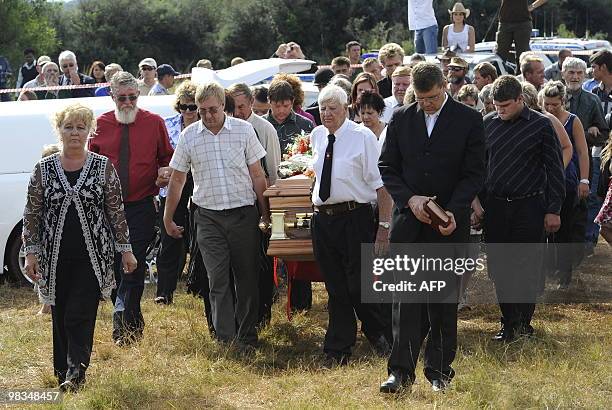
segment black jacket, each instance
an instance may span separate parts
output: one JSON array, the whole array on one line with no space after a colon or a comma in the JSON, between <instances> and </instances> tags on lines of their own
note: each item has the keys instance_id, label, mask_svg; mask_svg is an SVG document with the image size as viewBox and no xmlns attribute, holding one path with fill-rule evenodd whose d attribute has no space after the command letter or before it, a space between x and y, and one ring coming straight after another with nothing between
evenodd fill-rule
<instances>
[{"instance_id":1,"label":"black jacket","mask_svg":"<svg viewBox=\"0 0 612 410\"><path fill-rule=\"evenodd\" d=\"M416 103L396 109L388 126L386 138L379 161L379 166L384 184L394 201L391 237L391 242L415 242L421 235L421 229L432 229L417 220L407 204L412 195L437 196L436 200L440 205L454 214L461 237L453 238L455 234L447 238L460 242L466 241L469 233L469 219L471 202L482 188L485 176L485 143L482 116L476 111L455 101L449 96L440 113L430 138L427 134L424 111Z\"/></svg>"}]
</instances>

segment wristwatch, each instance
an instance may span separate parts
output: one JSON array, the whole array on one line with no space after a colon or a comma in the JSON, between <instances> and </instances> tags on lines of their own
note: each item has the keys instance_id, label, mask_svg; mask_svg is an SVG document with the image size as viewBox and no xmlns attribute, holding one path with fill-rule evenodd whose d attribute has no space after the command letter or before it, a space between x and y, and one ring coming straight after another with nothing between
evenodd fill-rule
<instances>
[{"instance_id":1,"label":"wristwatch","mask_svg":"<svg viewBox=\"0 0 612 410\"><path fill-rule=\"evenodd\" d=\"M588 185L590 185L590 183L589 179L582 179L578 182Z\"/></svg>"},{"instance_id":2,"label":"wristwatch","mask_svg":"<svg viewBox=\"0 0 612 410\"><path fill-rule=\"evenodd\" d=\"M390 224L389 222L385 222L381 221L380 223L379 221L379 226L383 227L384 229L388 229L390 228Z\"/></svg>"}]
</instances>

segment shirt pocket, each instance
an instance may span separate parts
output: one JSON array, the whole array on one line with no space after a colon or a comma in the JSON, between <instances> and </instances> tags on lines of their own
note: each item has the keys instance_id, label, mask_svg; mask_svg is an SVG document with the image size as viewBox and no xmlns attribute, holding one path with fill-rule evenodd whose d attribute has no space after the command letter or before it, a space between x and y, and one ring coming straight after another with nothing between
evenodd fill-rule
<instances>
[{"instance_id":1,"label":"shirt pocket","mask_svg":"<svg viewBox=\"0 0 612 410\"><path fill-rule=\"evenodd\" d=\"M354 160L343 160L333 164L332 171L332 177L340 180L348 182L353 181L360 176L358 167L355 164Z\"/></svg>"},{"instance_id":2,"label":"shirt pocket","mask_svg":"<svg viewBox=\"0 0 612 410\"><path fill-rule=\"evenodd\" d=\"M244 147L239 143L235 142L231 142L228 147L223 153L223 162L225 167L232 168L242 168L246 166L246 159Z\"/></svg>"}]
</instances>

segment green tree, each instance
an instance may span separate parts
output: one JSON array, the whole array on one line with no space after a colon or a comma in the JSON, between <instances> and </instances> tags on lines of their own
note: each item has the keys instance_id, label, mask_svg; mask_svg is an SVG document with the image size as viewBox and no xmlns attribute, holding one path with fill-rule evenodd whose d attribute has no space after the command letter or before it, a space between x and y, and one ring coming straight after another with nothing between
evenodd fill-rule
<instances>
[{"instance_id":1,"label":"green tree","mask_svg":"<svg viewBox=\"0 0 612 410\"><path fill-rule=\"evenodd\" d=\"M58 41L55 30L50 21L49 16L55 6L42 0L0 0L0 27L2 31L0 38L0 50L11 63L15 72L23 62L23 50L29 47L36 50L37 55L49 54L57 47ZM16 71L13 77L13 84L17 77Z\"/></svg>"}]
</instances>

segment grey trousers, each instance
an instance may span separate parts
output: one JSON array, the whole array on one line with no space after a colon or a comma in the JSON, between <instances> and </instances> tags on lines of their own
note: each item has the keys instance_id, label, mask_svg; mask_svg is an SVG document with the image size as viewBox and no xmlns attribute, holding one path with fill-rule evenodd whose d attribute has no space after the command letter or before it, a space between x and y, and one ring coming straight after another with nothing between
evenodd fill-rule
<instances>
[{"instance_id":1,"label":"grey trousers","mask_svg":"<svg viewBox=\"0 0 612 410\"><path fill-rule=\"evenodd\" d=\"M209 280L212 317L217 337L221 341L229 342L235 339L242 343L253 344L257 342L256 324L258 319L259 299L259 250L260 246L259 215L256 206L246 206L227 210L217 211L198 207L195 213L195 222L197 226L197 239ZM230 276L234 274L235 300L232 294Z\"/></svg>"},{"instance_id":2,"label":"grey trousers","mask_svg":"<svg viewBox=\"0 0 612 410\"><path fill-rule=\"evenodd\" d=\"M520 67L518 63L519 58L522 53L530 50L530 42L532 26L532 21L525 21L527 22L515 23L499 23L496 36L497 46L497 54L505 61L516 62L517 66L517 70L516 74L518 75L520 71ZM515 58L512 58L510 51L513 40L515 45Z\"/></svg>"}]
</instances>

